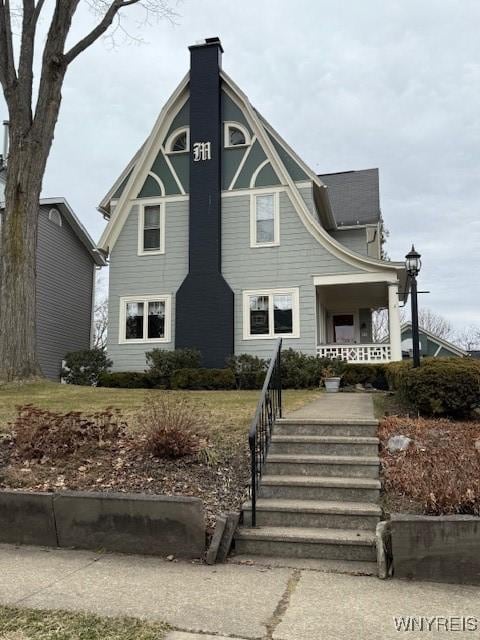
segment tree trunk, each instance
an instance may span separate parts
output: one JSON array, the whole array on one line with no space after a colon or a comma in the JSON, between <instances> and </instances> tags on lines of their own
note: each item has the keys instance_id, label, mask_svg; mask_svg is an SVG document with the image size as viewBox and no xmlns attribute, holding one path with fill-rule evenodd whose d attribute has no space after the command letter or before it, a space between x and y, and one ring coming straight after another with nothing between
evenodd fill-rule
<instances>
[{"instance_id":1,"label":"tree trunk","mask_svg":"<svg viewBox=\"0 0 480 640\"><path fill-rule=\"evenodd\" d=\"M5 194L5 207L2 218L2 229L0 247L0 382L30 378L41 374L36 355L36 255L39 202L43 172L41 154L29 144L23 144L10 155L12 159L8 166Z\"/></svg>"}]
</instances>

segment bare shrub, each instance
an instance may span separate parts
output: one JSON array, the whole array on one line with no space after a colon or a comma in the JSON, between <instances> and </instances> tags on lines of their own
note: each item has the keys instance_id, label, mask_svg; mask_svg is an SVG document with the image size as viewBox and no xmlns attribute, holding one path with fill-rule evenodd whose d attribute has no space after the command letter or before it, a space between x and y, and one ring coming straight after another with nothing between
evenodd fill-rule
<instances>
[{"instance_id":1,"label":"bare shrub","mask_svg":"<svg viewBox=\"0 0 480 640\"><path fill-rule=\"evenodd\" d=\"M17 417L11 425L17 451L20 456L34 459L46 457L53 459L74 454L81 448L95 448L102 447L118 437L120 433L124 431L126 425L122 422L120 413L116 410L108 409L90 414L84 414L77 412L60 413L39 408L32 405L19 406Z\"/></svg>"},{"instance_id":2,"label":"bare shrub","mask_svg":"<svg viewBox=\"0 0 480 640\"><path fill-rule=\"evenodd\" d=\"M416 419L392 416L384 418L380 426L381 453L385 490L395 497L406 497L422 504L425 513L436 515L454 513L480 515L480 451L474 446L480 437L480 421L465 422L453 421L446 419ZM387 449L388 438L398 434L405 435L413 439L413 443L404 451L392 454Z\"/></svg>"},{"instance_id":3,"label":"bare shrub","mask_svg":"<svg viewBox=\"0 0 480 640\"><path fill-rule=\"evenodd\" d=\"M197 405L187 400L167 392L154 397L147 398L142 409L137 416L137 420L143 432L143 445L147 451L157 457L172 458L178 458L197 454L206 447L207 442L206 431L206 421L204 416Z\"/></svg>"}]
</instances>

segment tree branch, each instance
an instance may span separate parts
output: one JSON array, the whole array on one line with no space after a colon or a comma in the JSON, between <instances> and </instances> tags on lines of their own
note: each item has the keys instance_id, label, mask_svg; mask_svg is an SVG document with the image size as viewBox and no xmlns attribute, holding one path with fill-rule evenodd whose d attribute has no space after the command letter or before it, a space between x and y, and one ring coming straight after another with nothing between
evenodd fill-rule
<instances>
[{"instance_id":1,"label":"tree branch","mask_svg":"<svg viewBox=\"0 0 480 640\"><path fill-rule=\"evenodd\" d=\"M113 0L107 11L102 19L96 27L75 45L65 54L64 58L67 65L71 63L77 56L95 42L99 37L103 35L108 28L112 23L119 10L130 5L137 4L141 0Z\"/></svg>"},{"instance_id":2,"label":"tree branch","mask_svg":"<svg viewBox=\"0 0 480 640\"><path fill-rule=\"evenodd\" d=\"M11 19L10 8L10 4L9 0L0 0L0 78L4 91L5 97L8 104L10 101L10 97L16 81L16 74L13 49Z\"/></svg>"}]
</instances>

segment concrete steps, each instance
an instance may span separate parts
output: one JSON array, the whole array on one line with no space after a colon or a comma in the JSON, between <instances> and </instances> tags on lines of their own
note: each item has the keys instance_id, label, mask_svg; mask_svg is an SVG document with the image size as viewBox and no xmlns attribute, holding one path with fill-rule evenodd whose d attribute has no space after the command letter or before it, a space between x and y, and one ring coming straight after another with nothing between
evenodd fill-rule
<instances>
[{"instance_id":1,"label":"concrete steps","mask_svg":"<svg viewBox=\"0 0 480 640\"><path fill-rule=\"evenodd\" d=\"M300 454L304 453L317 454L373 456L378 455L379 438L373 437L347 436L323 436L301 435L273 435L271 440L270 451L271 454Z\"/></svg>"},{"instance_id":2,"label":"concrete steps","mask_svg":"<svg viewBox=\"0 0 480 640\"><path fill-rule=\"evenodd\" d=\"M332 559L344 559L362 561L375 561L376 557L375 540L375 533L368 531L362 531L324 528L268 527L257 527L259 528L241 529L236 539L236 550L242 554L254 554L287 557L319 558Z\"/></svg>"},{"instance_id":3,"label":"concrete steps","mask_svg":"<svg viewBox=\"0 0 480 640\"><path fill-rule=\"evenodd\" d=\"M276 454L270 453L268 458L265 470L266 475L321 476L337 476L360 477L378 478L379 472L379 460L377 456L351 456L329 455L295 454Z\"/></svg>"},{"instance_id":4,"label":"concrete steps","mask_svg":"<svg viewBox=\"0 0 480 640\"><path fill-rule=\"evenodd\" d=\"M276 422L257 497L257 527L251 528L252 511L250 502L243 504L243 525L236 535L236 553L248 556L270 557L356 562L376 562L375 529L381 517L381 510L378 503L380 492L377 424L375 420L316 420L310 419L283 419Z\"/></svg>"},{"instance_id":5,"label":"concrete steps","mask_svg":"<svg viewBox=\"0 0 480 640\"><path fill-rule=\"evenodd\" d=\"M381 517L381 510L379 506L371 503L329 501L273 499L258 499L257 504L257 525L262 526L289 527L302 527L345 529L374 530ZM251 526L251 502L243 504L244 526Z\"/></svg>"},{"instance_id":6,"label":"concrete steps","mask_svg":"<svg viewBox=\"0 0 480 640\"><path fill-rule=\"evenodd\" d=\"M357 420L353 422L350 420L337 420L334 422L328 419L321 420L303 419L278 419L275 425L275 435L308 435L347 436L376 437L378 422L375 420Z\"/></svg>"}]
</instances>

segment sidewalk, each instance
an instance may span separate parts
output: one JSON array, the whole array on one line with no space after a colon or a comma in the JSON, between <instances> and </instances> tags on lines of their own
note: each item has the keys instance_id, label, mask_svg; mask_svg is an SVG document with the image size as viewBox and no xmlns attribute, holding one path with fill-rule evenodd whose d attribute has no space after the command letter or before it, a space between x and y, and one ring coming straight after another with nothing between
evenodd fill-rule
<instances>
[{"instance_id":1,"label":"sidewalk","mask_svg":"<svg viewBox=\"0 0 480 640\"><path fill-rule=\"evenodd\" d=\"M319 398L309 403L303 407L286 415L285 418L312 419L321 419L346 420L350 419L367 420L374 420L374 411L372 395L367 393L341 392L339 393L325 393Z\"/></svg>"},{"instance_id":2,"label":"sidewalk","mask_svg":"<svg viewBox=\"0 0 480 640\"><path fill-rule=\"evenodd\" d=\"M399 633L394 627L393 616L479 616L480 588L426 583L413 583L317 571L255 565L245 566L232 564L211 566L182 562L171 562L158 558L27 547L0 545L0 603L31 608L83 611L109 616L130 616L165 622L184 632L197 631L214 635L219 640L222 635L240 639L307 640L356 639L387 640L400 637L425 638L432 633ZM171 635L172 640L206 640L205 635L199 636L176 632ZM454 637L474 638L478 633L454 632Z\"/></svg>"}]
</instances>

